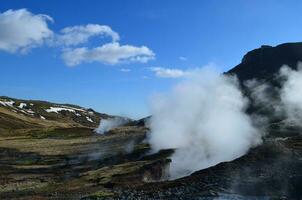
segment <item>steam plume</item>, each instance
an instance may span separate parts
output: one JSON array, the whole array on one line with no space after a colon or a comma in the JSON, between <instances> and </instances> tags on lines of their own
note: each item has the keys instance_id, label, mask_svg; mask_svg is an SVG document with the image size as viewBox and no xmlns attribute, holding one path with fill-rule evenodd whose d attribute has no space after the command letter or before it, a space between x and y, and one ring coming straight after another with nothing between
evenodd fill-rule
<instances>
[{"instance_id":1,"label":"steam plume","mask_svg":"<svg viewBox=\"0 0 302 200\"><path fill-rule=\"evenodd\" d=\"M274 119L278 118L283 120L284 125L290 125L301 126L302 118L302 66L300 62L295 70L285 65L280 68L279 72L275 74L275 81L279 82L279 86L275 86L271 83L265 83L260 80L249 80L244 83L248 90L253 101L254 105L256 105L260 108L262 113L265 113L265 117L269 119Z\"/></svg>"},{"instance_id":2,"label":"steam plume","mask_svg":"<svg viewBox=\"0 0 302 200\"><path fill-rule=\"evenodd\" d=\"M261 135L257 129L253 126L251 118L245 112L249 101L242 95L235 77L224 76L211 69L207 68L202 70L198 70L186 80L175 87L173 91L167 94L154 98L152 105L151 131L149 141L154 151L171 148L175 149L175 153L171 157L170 173L171 179L178 178L189 174L195 171L212 166L220 162L229 161L241 156L247 152L249 148L261 143Z\"/></svg>"},{"instance_id":3,"label":"steam plume","mask_svg":"<svg viewBox=\"0 0 302 200\"><path fill-rule=\"evenodd\" d=\"M301 126L302 118L302 64L300 63L299 62L297 70L294 70L286 66L282 67L280 71L280 76L286 79L280 92L282 104L284 108L284 110L289 120L290 121L296 125L297 125Z\"/></svg>"},{"instance_id":4,"label":"steam plume","mask_svg":"<svg viewBox=\"0 0 302 200\"><path fill-rule=\"evenodd\" d=\"M103 134L112 129L123 125L127 123L128 122L130 121L126 118L120 117L114 117L116 118L102 119L99 126L95 131L100 134Z\"/></svg>"}]
</instances>

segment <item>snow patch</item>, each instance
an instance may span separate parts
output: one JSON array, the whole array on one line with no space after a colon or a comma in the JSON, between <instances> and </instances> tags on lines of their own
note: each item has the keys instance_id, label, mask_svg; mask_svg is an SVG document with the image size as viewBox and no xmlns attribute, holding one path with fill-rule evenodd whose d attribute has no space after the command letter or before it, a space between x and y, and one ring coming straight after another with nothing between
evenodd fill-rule
<instances>
[{"instance_id":1,"label":"snow patch","mask_svg":"<svg viewBox=\"0 0 302 200\"><path fill-rule=\"evenodd\" d=\"M41 115L40 114L40 118L44 120L47 119Z\"/></svg>"},{"instance_id":2,"label":"snow patch","mask_svg":"<svg viewBox=\"0 0 302 200\"><path fill-rule=\"evenodd\" d=\"M47 112L53 112L57 113L61 111L67 111L75 113L75 111L83 112L87 112L86 110L78 108L67 106L61 105L63 106L57 107L49 107L51 108L44 110ZM77 113L76 115L78 116Z\"/></svg>"},{"instance_id":3,"label":"snow patch","mask_svg":"<svg viewBox=\"0 0 302 200\"><path fill-rule=\"evenodd\" d=\"M22 109L28 105L25 103L20 103L20 105L18 106L21 110Z\"/></svg>"},{"instance_id":4,"label":"snow patch","mask_svg":"<svg viewBox=\"0 0 302 200\"><path fill-rule=\"evenodd\" d=\"M94 123L94 122L90 117L86 116L87 121Z\"/></svg>"},{"instance_id":5,"label":"snow patch","mask_svg":"<svg viewBox=\"0 0 302 200\"><path fill-rule=\"evenodd\" d=\"M0 101L0 105L1 104L4 106L8 106L13 107L13 105L15 102L11 100L12 101Z\"/></svg>"},{"instance_id":6,"label":"snow patch","mask_svg":"<svg viewBox=\"0 0 302 200\"><path fill-rule=\"evenodd\" d=\"M30 110L27 110L25 111L31 114L34 114L35 112L29 109Z\"/></svg>"},{"instance_id":7,"label":"snow patch","mask_svg":"<svg viewBox=\"0 0 302 200\"><path fill-rule=\"evenodd\" d=\"M34 115L35 112L31 110L17 110L25 114L32 115Z\"/></svg>"},{"instance_id":8,"label":"snow patch","mask_svg":"<svg viewBox=\"0 0 302 200\"><path fill-rule=\"evenodd\" d=\"M61 107L74 110L77 111L86 112L86 110L78 108L68 106L64 106L62 105Z\"/></svg>"},{"instance_id":9,"label":"snow patch","mask_svg":"<svg viewBox=\"0 0 302 200\"><path fill-rule=\"evenodd\" d=\"M66 111L73 112L74 114L75 110L73 109L62 107L49 107L51 108L44 110L49 113L52 112L58 113L58 112L62 111Z\"/></svg>"}]
</instances>

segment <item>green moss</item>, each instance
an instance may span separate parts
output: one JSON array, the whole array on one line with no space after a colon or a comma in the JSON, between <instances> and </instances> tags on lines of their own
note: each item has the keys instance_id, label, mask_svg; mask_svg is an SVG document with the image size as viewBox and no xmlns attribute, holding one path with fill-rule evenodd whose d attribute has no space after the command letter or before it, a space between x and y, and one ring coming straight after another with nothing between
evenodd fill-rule
<instances>
[{"instance_id":1,"label":"green moss","mask_svg":"<svg viewBox=\"0 0 302 200\"><path fill-rule=\"evenodd\" d=\"M104 191L99 191L94 193L87 198L92 199L103 199L111 197L114 197L114 193L107 191L102 190Z\"/></svg>"},{"instance_id":2,"label":"green moss","mask_svg":"<svg viewBox=\"0 0 302 200\"><path fill-rule=\"evenodd\" d=\"M93 129L85 128L58 128L56 129L51 129L37 130L33 130L27 134L30 136L30 137L40 139L46 138L65 139L69 139L81 137L90 136L94 134L92 130Z\"/></svg>"},{"instance_id":3,"label":"green moss","mask_svg":"<svg viewBox=\"0 0 302 200\"><path fill-rule=\"evenodd\" d=\"M20 159L16 162L20 165L33 165L37 163L37 159L35 158L22 158L24 159Z\"/></svg>"},{"instance_id":4,"label":"green moss","mask_svg":"<svg viewBox=\"0 0 302 200\"><path fill-rule=\"evenodd\" d=\"M135 145L134 150L134 151L137 150L149 150L150 149L150 145L147 143L142 143Z\"/></svg>"},{"instance_id":5,"label":"green moss","mask_svg":"<svg viewBox=\"0 0 302 200\"><path fill-rule=\"evenodd\" d=\"M48 183L43 183L29 180L29 181L18 182L14 183L7 184L1 187L0 188L0 194L6 192L19 192L31 190L36 190L40 188L42 188L48 185Z\"/></svg>"}]
</instances>

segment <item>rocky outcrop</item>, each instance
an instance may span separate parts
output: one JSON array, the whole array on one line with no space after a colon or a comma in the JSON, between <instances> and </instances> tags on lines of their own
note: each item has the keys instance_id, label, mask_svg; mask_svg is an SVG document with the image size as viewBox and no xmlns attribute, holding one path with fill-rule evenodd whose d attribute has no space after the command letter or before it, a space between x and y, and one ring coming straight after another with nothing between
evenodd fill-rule
<instances>
[{"instance_id":1,"label":"rocky outcrop","mask_svg":"<svg viewBox=\"0 0 302 200\"><path fill-rule=\"evenodd\" d=\"M297 67L297 63L302 60L302 41L297 43L289 43L281 44L277 46L273 47L266 45L264 45L257 49L255 49L249 52L243 57L242 62L226 73L231 74L236 74L240 81L250 80L255 78L260 79L268 80L272 79L275 73L279 71L280 67L283 65L287 65L295 70Z\"/></svg>"}]
</instances>

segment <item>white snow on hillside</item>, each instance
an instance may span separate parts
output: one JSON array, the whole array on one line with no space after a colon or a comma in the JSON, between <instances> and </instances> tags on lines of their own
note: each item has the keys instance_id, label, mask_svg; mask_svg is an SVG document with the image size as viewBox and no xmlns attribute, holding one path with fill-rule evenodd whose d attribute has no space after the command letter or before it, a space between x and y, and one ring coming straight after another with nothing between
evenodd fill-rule
<instances>
[{"instance_id":1,"label":"white snow on hillside","mask_svg":"<svg viewBox=\"0 0 302 200\"><path fill-rule=\"evenodd\" d=\"M1 101L0 99L0 104L2 104L4 106L8 106L13 107L13 105L15 102L11 100L12 101Z\"/></svg>"},{"instance_id":2,"label":"white snow on hillside","mask_svg":"<svg viewBox=\"0 0 302 200\"><path fill-rule=\"evenodd\" d=\"M86 110L78 108L67 106L62 105L61 107L74 110L76 111L87 112Z\"/></svg>"},{"instance_id":3,"label":"white snow on hillside","mask_svg":"<svg viewBox=\"0 0 302 200\"><path fill-rule=\"evenodd\" d=\"M86 116L87 121L94 123L92 122L94 122L91 118Z\"/></svg>"},{"instance_id":4,"label":"white snow on hillside","mask_svg":"<svg viewBox=\"0 0 302 200\"><path fill-rule=\"evenodd\" d=\"M34 114L35 112L31 110L27 110L25 111L31 114Z\"/></svg>"},{"instance_id":5,"label":"white snow on hillside","mask_svg":"<svg viewBox=\"0 0 302 200\"><path fill-rule=\"evenodd\" d=\"M18 107L22 109L28 105L25 103L20 103L20 105Z\"/></svg>"},{"instance_id":6,"label":"white snow on hillside","mask_svg":"<svg viewBox=\"0 0 302 200\"><path fill-rule=\"evenodd\" d=\"M36 113L34 111L30 110L17 110L25 114L33 115Z\"/></svg>"},{"instance_id":7,"label":"white snow on hillside","mask_svg":"<svg viewBox=\"0 0 302 200\"><path fill-rule=\"evenodd\" d=\"M61 111L65 111L73 113L74 115L78 117L82 117L88 121L88 122L95 123L92 117L91 116L95 114L95 113L91 111L84 108L65 105L54 104L48 108L44 109L46 112L51 113L55 113L59 114ZM9 107L11 111L15 112L16 113L21 113L32 116L35 116L43 120L47 120L44 116L40 115L36 115L34 104L32 103L26 102L28 103L23 102L17 103L15 101L8 99L0 99L0 106L2 106Z\"/></svg>"},{"instance_id":8,"label":"white snow on hillside","mask_svg":"<svg viewBox=\"0 0 302 200\"><path fill-rule=\"evenodd\" d=\"M75 110L70 108L58 107L49 107L51 108L44 110L49 113L52 112L59 113L57 112L64 111L75 112Z\"/></svg>"}]
</instances>

